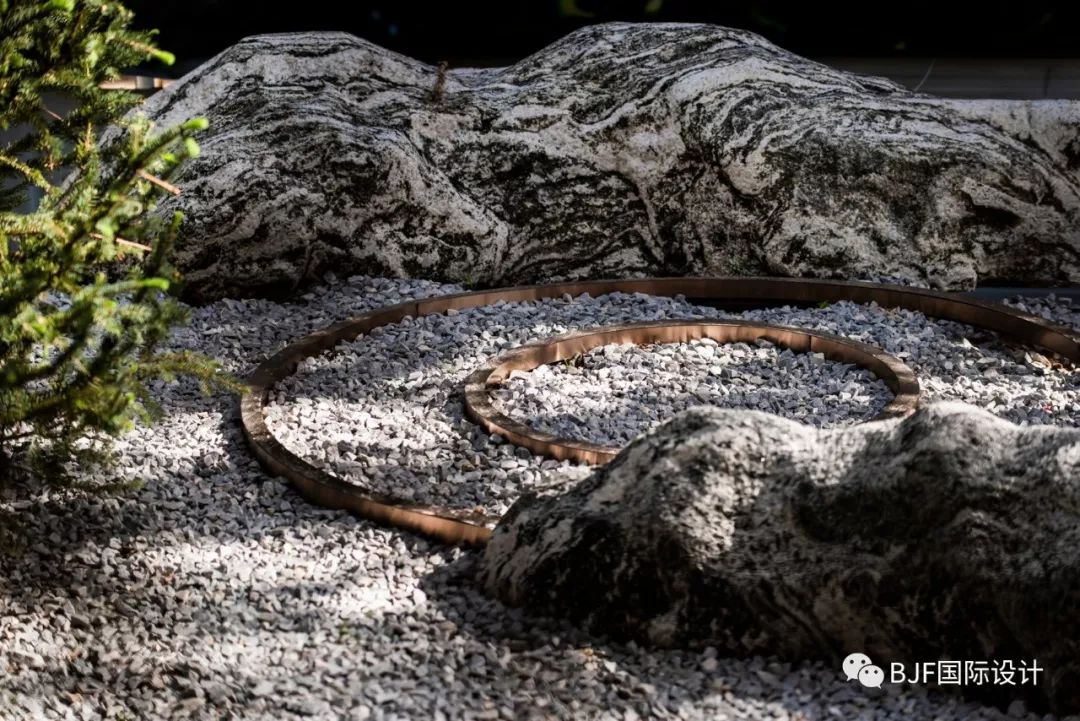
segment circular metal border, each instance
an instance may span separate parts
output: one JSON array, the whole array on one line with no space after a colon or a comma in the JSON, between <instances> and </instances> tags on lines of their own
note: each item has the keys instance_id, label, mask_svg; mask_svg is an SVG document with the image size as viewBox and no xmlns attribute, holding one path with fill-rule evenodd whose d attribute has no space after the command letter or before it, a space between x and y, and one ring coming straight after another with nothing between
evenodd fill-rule
<instances>
[{"instance_id":1,"label":"circular metal border","mask_svg":"<svg viewBox=\"0 0 1080 721\"><path fill-rule=\"evenodd\" d=\"M505 302L526 302L566 295L622 293L642 293L659 296L683 295L690 299L752 303L806 303L850 301L911 310L997 332L1014 341L1030 344L1080 363L1080 333L1054 325L1038 317L998 304L931 290L852 281L763 278L657 278L571 282L507 288L434 297L387 306L335 324L301 338L263 361L248 378L248 389L240 398L241 427L254 456L268 473L286 477L308 501L321 506L352 511L368 519L413 531L448 543L485 544L498 518L471 511L419 504L370 491L325 472L290 452L268 431L263 411L270 391L277 382L292 374L299 362L374 329L404 319Z\"/></svg>"},{"instance_id":2,"label":"circular metal border","mask_svg":"<svg viewBox=\"0 0 1080 721\"><path fill-rule=\"evenodd\" d=\"M738 321L694 319L635 323L574 332L523 345L505 352L472 373L466 380L464 404L466 415L489 433L502 435L512 444L523 447L538 455L593 464L604 464L613 459L622 448L553 435L537 430L498 411L491 401L490 391L505 382L513 370L530 371L541 365L561 361L600 346L615 344L683 343L707 337L721 343L752 342L763 339L798 352L821 352L827 359L858 365L872 372L890 388L895 397L872 421L908 415L916 409L920 395L920 386L912 370L897 358L869 345L834 335L785 326Z\"/></svg>"}]
</instances>

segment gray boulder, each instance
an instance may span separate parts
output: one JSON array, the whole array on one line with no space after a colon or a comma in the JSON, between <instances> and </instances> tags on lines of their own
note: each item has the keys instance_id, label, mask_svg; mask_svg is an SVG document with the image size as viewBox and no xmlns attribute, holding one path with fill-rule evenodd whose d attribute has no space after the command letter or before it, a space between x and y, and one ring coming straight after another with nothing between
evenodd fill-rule
<instances>
[{"instance_id":1,"label":"gray boulder","mask_svg":"<svg viewBox=\"0 0 1080 721\"><path fill-rule=\"evenodd\" d=\"M1080 430L1051 427L1020 427L963 404L938 404L901 421L882 421L843 429L817 430L776 416L739 410L693 409L633 442L610 464L569 489L521 498L500 522L483 558L482 581L487 591L507 603L572 617L593 632L658 645L713 645L729 655L774 654L793 659L841 659L851 652L867 653L878 666L943 659L1039 661L1039 685L966 689L991 698L996 691L1006 702L1019 696L1058 712L1080 712Z\"/></svg>"},{"instance_id":2,"label":"gray boulder","mask_svg":"<svg viewBox=\"0 0 1080 721\"><path fill-rule=\"evenodd\" d=\"M201 114L212 123L200 141L204 151L177 179L185 193L162 208L187 212L178 261L193 301L228 295L282 295L326 271L419 277L487 286L603 276L713 274L837 277L887 274L953 289L1000 277L1035 285L1080 281L1080 102L942 101L907 91L888 80L845 73L788 53L752 33L708 25L610 24L585 28L508 68L439 70L343 33L307 33L248 37L147 101L146 114L164 125Z\"/></svg>"}]
</instances>

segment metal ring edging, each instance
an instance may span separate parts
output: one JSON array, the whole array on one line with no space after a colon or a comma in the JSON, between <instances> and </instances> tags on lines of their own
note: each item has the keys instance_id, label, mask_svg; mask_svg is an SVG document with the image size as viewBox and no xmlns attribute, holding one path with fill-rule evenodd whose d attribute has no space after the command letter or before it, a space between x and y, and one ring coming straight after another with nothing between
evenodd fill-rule
<instances>
[{"instance_id":1,"label":"metal ring edging","mask_svg":"<svg viewBox=\"0 0 1080 721\"><path fill-rule=\"evenodd\" d=\"M405 319L505 302L526 302L567 295L600 295L617 292L741 302L795 303L845 300L923 312L926 316L955 321L998 332L1012 340L1037 346L1080 363L1080 333L1053 325L1038 317L998 304L929 290L851 281L763 278L662 278L644 279L584 281L507 288L434 297L385 307L332 325L301 338L262 362L248 378L248 388L240 400L241 422L245 437L256 459L269 473L287 478L306 499L320 506L348 510L374 521L413 531L445 542L478 545L485 544L498 518L453 508L423 505L369 491L321 470L289 451L269 432L263 411L270 391L277 382L292 374L299 362L384 325Z\"/></svg>"},{"instance_id":2,"label":"metal ring edging","mask_svg":"<svg viewBox=\"0 0 1080 721\"><path fill-rule=\"evenodd\" d=\"M545 364L561 361L600 346L611 344L683 343L707 337L721 343L752 342L763 339L798 352L822 352L828 359L857 365L870 371L886 383L895 396L872 421L908 415L917 409L921 389L913 371L897 358L869 345L834 335L784 326L737 321L695 319L636 323L575 332L523 345L505 352L472 373L466 381L464 402L467 416L491 434L498 434L538 455L599 465L611 461L622 448L557 436L540 431L497 410L491 400L490 391L505 381L513 370L528 371Z\"/></svg>"}]
</instances>

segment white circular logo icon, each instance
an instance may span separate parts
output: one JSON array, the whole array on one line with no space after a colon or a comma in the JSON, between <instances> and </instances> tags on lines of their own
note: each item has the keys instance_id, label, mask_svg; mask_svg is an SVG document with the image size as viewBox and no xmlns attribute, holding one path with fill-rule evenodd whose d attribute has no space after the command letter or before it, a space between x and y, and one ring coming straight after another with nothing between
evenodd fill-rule
<instances>
[{"instance_id":1,"label":"white circular logo icon","mask_svg":"<svg viewBox=\"0 0 1080 721\"><path fill-rule=\"evenodd\" d=\"M858 679L864 687L873 688L880 688L884 680L884 674L883 669L875 665L871 664L862 667L858 674Z\"/></svg>"},{"instance_id":2,"label":"white circular logo icon","mask_svg":"<svg viewBox=\"0 0 1080 721\"><path fill-rule=\"evenodd\" d=\"M860 671L865 667L872 665L871 659L866 655L861 653L852 653L847 656L842 663L842 667L848 681L854 680L859 678Z\"/></svg>"}]
</instances>

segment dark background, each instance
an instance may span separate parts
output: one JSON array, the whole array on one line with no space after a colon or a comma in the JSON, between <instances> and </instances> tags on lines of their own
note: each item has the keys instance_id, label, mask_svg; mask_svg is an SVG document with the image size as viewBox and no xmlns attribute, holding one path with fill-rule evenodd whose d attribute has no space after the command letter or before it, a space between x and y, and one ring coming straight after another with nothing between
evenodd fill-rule
<instances>
[{"instance_id":1,"label":"dark background","mask_svg":"<svg viewBox=\"0 0 1080 721\"><path fill-rule=\"evenodd\" d=\"M175 53L179 62L168 74L178 75L249 34L306 30L343 30L426 62L448 61L452 66L508 64L539 49L579 26L606 21L706 22L753 30L787 49L806 56L1059 58L1080 56L1080 0L1065 2L989 0L981 3L874 0L859 2L780 2L776 0L631 0L483 0L472 2L381 2L315 1L307 3L258 2L246 0L129 0L138 27L160 29L159 46Z\"/></svg>"}]
</instances>

